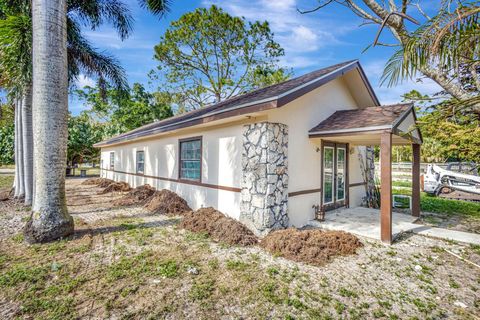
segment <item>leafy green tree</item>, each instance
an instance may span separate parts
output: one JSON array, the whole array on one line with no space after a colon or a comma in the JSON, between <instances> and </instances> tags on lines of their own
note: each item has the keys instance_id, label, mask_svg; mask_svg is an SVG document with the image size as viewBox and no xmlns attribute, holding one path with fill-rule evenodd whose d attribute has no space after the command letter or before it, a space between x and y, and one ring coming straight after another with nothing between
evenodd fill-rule
<instances>
[{"instance_id":1,"label":"leafy green tree","mask_svg":"<svg viewBox=\"0 0 480 320\"><path fill-rule=\"evenodd\" d=\"M14 111L12 106L8 104L4 104L0 102L0 165L7 164L13 164L14 160Z\"/></svg>"},{"instance_id":2,"label":"leafy green tree","mask_svg":"<svg viewBox=\"0 0 480 320\"><path fill-rule=\"evenodd\" d=\"M100 142L103 138L103 133L104 125L94 120L85 112L84 112L77 116L69 116L68 123L67 161L70 163L78 163L83 161L81 160L94 160L98 158L99 150L93 147L94 144Z\"/></svg>"},{"instance_id":3,"label":"leafy green tree","mask_svg":"<svg viewBox=\"0 0 480 320\"><path fill-rule=\"evenodd\" d=\"M403 96L405 101L415 102L419 106L417 110L419 114L418 122L418 126L422 133L424 140L422 147L422 157L424 161L429 162L458 161L467 161L480 162L480 117L464 108L452 108L452 103L448 100L436 101L435 97L430 97L415 90L413 90Z\"/></svg>"},{"instance_id":4,"label":"leafy green tree","mask_svg":"<svg viewBox=\"0 0 480 320\"><path fill-rule=\"evenodd\" d=\"M106 135L113 135L128 131L149 123L167 118L173 115L171 107L165 100L160 98L159 94L153 94L146 91L143 85L135 82L132 89L127 92L110 87L103 94L99 87L87 87L82 90L77 90L78 97L85 102L90 108L90 113L106 123Z\"/></svg>"},{"instance_id":5,"label":"leafy green tree","mask_svg":"<svg viewBox=\"0 0 480 320\"><path fill-rule=\"evenodd\" d=\"M161 87L172 93L178 105L185 110L197 109L210 103L222 101L257 88L283 81L290 76L290 72L278 66L279 58L284 55L284 51L274 39L268 23L258 21L251 23L242 18L232 16L215 6L208 8L200 8L185 14L176 21L172 22L170 26L162 37L159 44L155 46L155 58L160 62L157 70L151 73L153 79L162 80Z\"/></svg>"}]
</instances>

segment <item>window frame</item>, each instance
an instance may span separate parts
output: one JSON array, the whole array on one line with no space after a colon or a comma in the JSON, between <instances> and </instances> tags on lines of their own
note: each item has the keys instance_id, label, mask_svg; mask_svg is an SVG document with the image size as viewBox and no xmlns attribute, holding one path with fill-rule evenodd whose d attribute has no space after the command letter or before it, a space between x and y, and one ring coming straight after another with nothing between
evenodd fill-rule
<instances>
[{"instance_id":1,"label":"window frame","mask_svg":"<svg viewBox=\"0 0 480 320\"><path fill-rule=\"evenodd\" d=\"M191 183L200 183L202 182L203 164L203 137L201 136L194 136L196 137L191 137L178 140L178 180L181 181L185 181ZM181 171L182 165L182 143L188 142L192 142L190 141L200 141L200 159L194 161L199 161L200 165L200 171L199 178L197 179L193 179L183 178L182 175L182 169Z\"/></svg>"},{"instance_id":2,"label":"window frame","mask_svg":"<svg viewBox=\"0 0 480 320\"><path fill-rule=\"evenodd\" d=\"M113 151L114 152L110 152L109 157L110 157L109 160L109 168L110 170L114 170L115 164L115 152Z\"/></svg>"},{"instance_id":3,"label":"window frame","mask_svg":"<svg viewBox=\"0 0 480 320\"><path fill-rule=\"evenodd\" d=\"M144 150L137 150L136 153L136 158L135 162L136 168L136 174L140 175L144 175L145 171L145 154ZM139 154L143 154L143 171L139 171Z\"/></svg>"}]
</instances>

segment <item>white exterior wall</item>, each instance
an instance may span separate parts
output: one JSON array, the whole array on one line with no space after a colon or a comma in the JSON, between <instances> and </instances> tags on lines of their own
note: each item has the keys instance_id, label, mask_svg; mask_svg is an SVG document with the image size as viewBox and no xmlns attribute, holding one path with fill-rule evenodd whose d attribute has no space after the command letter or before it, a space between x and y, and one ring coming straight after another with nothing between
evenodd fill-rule
<instances>
[{"instance_id":1,"label":"white exterior wall","mask_svg":"<svg viewBox=\"0 0 480 320\"><path fill-rule=\"evenodd\" d=\"M357 105L342 78L338 78L278 109L270 111L268 115L268 121L282 123L288 125L289 131L288 160L289 184L289 193L300 191L317 189L321 188L321 152L317 151L320 146L320 139L309 139L308 131L317 125L338 110L355 109ZM314 218L314 210L311 206L320 204L321 194L317 192L289 197L289 216L291 224L298 227L302 226ZM358 154L349 154L349 163L350 183L363 182L359 169ZM364 187L350 188L350 207L359 206L364 195ZM360 178L356 177L357 173L360 174Z\"/></svg>"},{"instance_id":2,"label":"white exterior wall","mask_svg":"<svg viewBox=\"0 0 480 320\"><path fill-rule=\"evenodd\" d=\"M143 150L145 154L145 175L173 179L178 179L178 157L179 139L202 136L202 183L229 187L240 188L241 176L242 124L234 126L188 134L135 142L106 148L102 148L101 157L103 161L103 168L109 168L110 152L115 152L115 163L114 170L131 173L136 173L136 152ZM194 210L203 207L212 206L234 218L239 218L240 193L212 188L138 176L102 170L102 176L113 180L124 181L135 187L145 184L149 184L158 190L166 188L175 192L185 199Z\"/></svg>"},{"instance_id":3,"label":"white exterior wall","mask_svg":"<svg viewBox=\"0 0 480 320\"><path fill-rule=\"evenodd\" d=\"M140 141L102 149L103 168L109 168L109 156L111 151L115 151L115 171L136 173L136 150L145 150L145 175L178 180L178 153L179 139L199 136L203 136L202 183L228 187L241 188L242 171L241 167L242 139L243 124L238 124L222 128L198 131L187 135L179 135ZM321 155L317 150L320 146L320 139L310 139L308 135L309 130L338 110L358 108L343 79L338 78L280 108L267 111L267 121L282 123L288 125L289 137L288 154L289 192L317 189L321 188ZM194 210L201 207L212 206L234 218L238 219L240 212L240 193L194 185L137 176L103 170L103 177L127 182L133 187L148 184L158 189L167 188L182 196ZM290 223L298 228L314 218L313 205L319 204L321 195L317 192L290 197L288 203ZM358 161L358 152L364 152L364 148L350 146L349 159L349 184L363 182ZM350 207L359 206L366 191L362 185L350 189Z\"/></svg>"}]
</instances>

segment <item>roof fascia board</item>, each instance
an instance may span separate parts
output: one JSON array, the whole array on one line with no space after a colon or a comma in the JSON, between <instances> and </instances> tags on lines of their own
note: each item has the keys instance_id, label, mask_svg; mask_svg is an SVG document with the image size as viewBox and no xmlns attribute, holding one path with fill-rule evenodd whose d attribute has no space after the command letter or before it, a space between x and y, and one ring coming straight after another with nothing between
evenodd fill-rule
<instances>
[{"instance_id":1,"label":"roof fascia board","mask_svg":"<svg viewBox=\"0 0 480 320\"><path fill-rule=\"evenodd\" d=\"M148 138L154 135L174 130L186 128L191 128L196 125L204 124L216 120L220 120L232 116L241 115L244 113L258 112L276 108L276 101L274 100L268 102L257 104L239 109L238 108L226 110L221 113L212 114L208 117L201 117L189 119L186 124L184 120L182 123L175 123L170 126L151 129L147 131L143 131L130 135L125 139L121 138L117 140L114 140L115 138L110 139L111 143L104 143L100 142L94 145L96 148L113 146L114 145L126 143Z\"/></svg>"},{"instance_id":2,"label":"roof fascia board","mask_svg":"<svg viewBox=\"0 0 480 320\"><path fill-rule=\"evenodd\" d=\"M335 132L328 134L329 133L326 134L322 132L315 133L311 133L309 134L309 138L323 138L334 137L358 135L373 135L380 134L386 132L391 132L391 130L385 129L379 129L381 130L377 130L365 131L364 130L353 132Z\"/></svg>"},{"instance_id":3,"label":"roof fascia board","mask_svg":"<svg viewBox=\"0 0 480 320\"><path fill-rule=\"evenodd\" d=\"M318 131L314 131L309 133L309 135L320 135L318 134L324 135L328 134L347 133L366 132L370 131L385 130L391 130L393 126L387 125L383 125L385 126L375 126L359 128L342 129L338 130Z\"/></svg>"}]
</instances>

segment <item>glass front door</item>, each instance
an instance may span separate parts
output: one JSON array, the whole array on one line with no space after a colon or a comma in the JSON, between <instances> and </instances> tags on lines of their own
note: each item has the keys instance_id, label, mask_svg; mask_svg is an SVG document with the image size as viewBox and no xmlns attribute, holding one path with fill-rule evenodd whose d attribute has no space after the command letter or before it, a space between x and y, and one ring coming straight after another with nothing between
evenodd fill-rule
<instances>
[{"instance_id":1,"label":"glass front door","mask_svg":"<svg viewBox=\"0 0 480 320\"><path fill-rule=\"evenodd\" d=\"M322 204L325 211L337 208L345 205L346 196L347 190L346 191L347 171L347 145L343 144L324 142L322 149Z\"/></svg>"}]
</instances>

